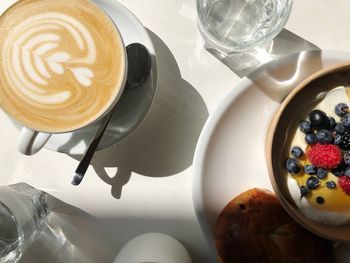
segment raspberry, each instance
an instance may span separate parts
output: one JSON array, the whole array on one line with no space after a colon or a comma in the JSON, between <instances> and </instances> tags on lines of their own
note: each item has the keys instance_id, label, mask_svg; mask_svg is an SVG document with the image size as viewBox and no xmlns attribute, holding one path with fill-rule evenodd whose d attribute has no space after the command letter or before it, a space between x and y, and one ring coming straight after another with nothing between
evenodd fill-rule
<instances>
[{"instance_id":1,"label":"raspberry","mask_svg":"<svg viewBox=\"0 0 350 263\"><path fill-rule=\"evenodd\" d=\"M347 194L350 195L350 178L346 176L341 176L340 178L339 176L338 182L343 191Z\"/></svg>"},{"instance_id":2,"label":"raspberry","mask_svg":"<svg viewBox=\"0 0 350 263\"><path fill-rule=\"evenodd\" d=\"M307 153L307 156L311 163L318 168L331 169L336 167L341 163L342 159L341 151L338 146L331 144L321 144L317 143L317 144L311 146Z\"/></svg>"}]
</instances>

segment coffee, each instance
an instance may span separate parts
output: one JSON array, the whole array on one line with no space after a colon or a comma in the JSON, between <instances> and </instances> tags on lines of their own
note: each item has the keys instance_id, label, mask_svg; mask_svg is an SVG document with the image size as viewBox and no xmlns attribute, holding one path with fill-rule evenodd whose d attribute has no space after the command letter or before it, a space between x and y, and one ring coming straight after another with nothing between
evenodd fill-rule
<instances>
[{"instance_id":1,"label":"coffee","mask_svg":"<svg viewBox=\"0 0 350 263\"><path fill-rule=\"evenodd\" d=\"M54 133L74 130L90 123L105 113L107 109L111 107L122 89L125 75L125 50L120 36L115 26L108 16L93 3L87 0L21 0L9 8L0 18L0 104L5 112L24 125L34 130Z\"/></svg>"}]
</instances>

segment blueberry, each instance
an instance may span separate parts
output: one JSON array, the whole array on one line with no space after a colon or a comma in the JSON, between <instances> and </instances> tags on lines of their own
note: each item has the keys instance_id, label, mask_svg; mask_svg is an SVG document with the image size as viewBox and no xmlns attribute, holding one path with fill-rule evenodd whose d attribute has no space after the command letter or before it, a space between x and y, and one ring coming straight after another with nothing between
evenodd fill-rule
<instances>
[{"instance_id":1,"label":"blueberry","mask_svg":"<svg viewBox=\"0 0 350 263\"><path fill-rule=\"evenodd\" d=\"M336 183L333 181L330 181L326 182L326 184L327 188L331 189L335 189L336 187Z\"/></svg>"},{"instance_id":2,"label":"blueberry","mask_svg":"<svg viewBox=\"0 0 350 263\"><path fill-rule=\"evenodd\" d=\"M342 117L341 118L341 123L346 127L350 127L350 114L347 114Z\"/></svg>"},{"instance_id":3,"label":"blueberry","mask_svg":"<svg viewBox=\"0 0 350 263\"><path fill-rule=\"evenodd\" d=\"M310 164L306 164L304 167L304 172L307 174L311 174L309 175L313 174L316 174L317 170L317 169L314 165Z\"/></svg>"},{"instance_id":4,"label":"blueberry","mask_svg":"<svg viewBox=\"0 0 350 263\"><path fill-rule=\"evenodd\" d=\"M344 133L346 129L344 125L340 123L337 123L335 127L334 126L334 131L335 129L336 133L341 135L344 134Z\"/></svg>"},{"instance_id":5,"label":"blueberry","mask_svg":"<svg viewBox=\"0 0 350 263\"><path fill-rule=\"evenodd\" d=\"M344 162L347 166L350 166L350 151L349 151L345 153L343 158Z\"/></svg>"},{"instance_id":6,"label":"blueberry","mask_svg":"<svg viewBox=\"0 0 350 263\"><path fill-rule=\"evenodd\" d=\"M327 128L328 124L328 118L325 112L324 112L320 110L314 110L309 113L309 119L312 126L313 127L316 129L323 129Z\"/></svg>"},{"instance_id":7,"label":"blueberry","mask_svg":"<svg viewBox=\"0 0 350 263\"><path fill-rule=\"evenodd\" d=\"M348 177L350 177L350 167L347 167L345 170L344 175Z\"/></svg>"},{"instance_id":8,"label":"blueberry","mask_svg":"<svg viewBox=\"0 0 350 263\"><path fill-rule=\"evenodd\" d=\"M327 144L332 143L334 138L333 137L331 132L327 130L323 129L321 130L319 130L316 134L316 138L319 143L323 144Z\"/></svg>"},{"instance_id":9,"label":"blueberry","mask_svg":"<svg viewBox=\"0 0 350 263\"><path fill-rule=\"evenodd\" d=\"M346 105L348 104L342 103L340 103L336 105L335 110L336 115L340 116L341 117L342 117L348 113L349 109L350 108Z\"/></svg>"},{"instance_id":10,"label":"blueberry","mask_svg":"<svg viewBox=\"0 0 350 263\"><path fill-rule=\"evenodd\" d=\"M344 162L343 162L336 167L337 168L332 169L332 173L336 176L338 177L344 175L345 171L346 167L347 168Z\"/></svg>"},{"instance_id":11,"label":"blueberry","mask_svg":"<svg viewBox=\"0 0 350 263\"><path fill-rule=\"evenodd\" d=\"M293 158L288 158L286 162L286 168L289 173L294 173L294 174L299 172L301 168L299 163L298 160L297 160Z\"/></svg>"},{"instance_id":12,"label":"blueberry","mask_svg":"<svg viewBox=\"0 0 350 263\"><path fill-rule=\"evenodd\" d=\"M318 178L314 176L312 176L308 178L306 182L306 184L308 187L308 188L313 190L314 189L318 188L318 187L320 184L320 182Z\"/></svg>"},{"instance_id":13,"label":"blueberry","mask_svg":"<svg viewBox=\"0 0 350 263\"><path fill-rule=\"evenodd\" d=\"M334 129L335 125L336 127L336 122L334 118L333 117L329 117L329 129Z\"/></svg>"},{"instance_id":14,"label":"blueberry","mask_svg":"<svg viewBox=\"0 0 350 263\"><path fill-rule=\"evenodd\" d=\"M306 134L308 134L312 132L312 130L311 123L308 121L302 121L299 126L300 131Z\"/></svg>"},{"instance_id":15,"label":"blueberry","mask_svg":"<svg viewBox=\"0 0 350 263\"><path fill-rule=\"evenodd\" d=\"M343 138L342 135L338 134L335 134L334 137L334 143L335 145L339 145L343 142Z\"/></svg>"},{"instance_id":16,"label":"blueberry","mask_svg":"<svg viewBox=\"0 0 350 263\"><path fill-rule=\"evenodd\" d=\"M300 147L296 146L294 146L291 150L291 155L296 158L300 158L304 153L302 149Z\"/></svg>"},{"instance_id":17,"label":"blueberry","mask_svg":"<svg viewBox=\"0 0 350 263\"><path fill-rule=\"evenodd\" d=\"M315 144L317 142L316 135L314 134L306 134L305 137L305 142L310 145Z\"/></svg>"},{"instance_id":18,"label":"blueberry","mask_svg":"<svg viewBox=\"0 0 350 263\"><path fill-rule=\"evenodd\" d=\"M302 197L307 196L309 193L309 188L307 186L301 185L300 188L300 193Z\"/></svg>"},{"instance_id":19,"label":"blueberry","mask_svg":"<svg viewBox=\"0 0 350 263\"><path fill-rule=\"evenodd\" d=\"M316 197L316 202L319 204L323 204L325 201L323 197L319 196Z\"/></svg>"},{"instance_id":20,"label":"blueberry","mask_svg":"<svg viewBox=\"0 0 350 263\"><path fill-rule=\"evenodd\" d=\"M320 168L318 169L317 170L316 176L320 179L323 179L327 176L328 172L328 171L322 168Z\"/></svg>"}]
</instances>

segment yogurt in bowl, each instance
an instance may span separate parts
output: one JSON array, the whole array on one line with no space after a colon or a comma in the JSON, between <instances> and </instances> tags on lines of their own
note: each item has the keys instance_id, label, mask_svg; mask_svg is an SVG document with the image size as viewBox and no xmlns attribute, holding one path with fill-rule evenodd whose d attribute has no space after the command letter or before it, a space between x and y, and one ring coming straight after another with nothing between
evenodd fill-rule
<instances>
[{"instance_id":1,"label":"yogurt in bowl","mask_svg":"<svg viewBox=\"0 0 350 263\"><path fill-rule=\"evenodd\" d=\"M350 177L346 177L345 170L348 166L344 164L344 158L346 154L350 150L350 116L348 108L344 107L344 112L336 114L335 107L342 102L350 106L350 62L326 68L312 75L296 87L285 99L276 113L271 123L266 141L266 158L271 184L279 200L286 210L296 221L309 230L326 238L338 241L350 241ZM349 133L335 132L335 126L346 125ZM349 145L341 146L342 139L346 145L348 139ZM347 182L349 178L349 191L347 191ZM348 162L350 167L350 152ZM350 176L350 168L348 172Z\"/></svg>"},{"instance_id":2,"label":"yogurt in bowl","mask_svg":"<svg viewBox=\"0 0 350 263\"><path fill-rule=\"evenodd\" d=\"M340 225L349 223L350 219L350 138L350 121L348 122L350 100L348 94L350 91L349 87L340 86L320 95L323 98L311 112L300 121L299 128L295 130L289 150L291 154L287 161L296 163L298 167L298 172L293 171L292 167L288 167L287 162L286 163L288 189L295 203L303 214L309 218L324 224ZM322 114L324 123L323 127L315 128L312 122L318 114ZM349 166L348 173L346 171Z\"/></svg>"}]
</instances>

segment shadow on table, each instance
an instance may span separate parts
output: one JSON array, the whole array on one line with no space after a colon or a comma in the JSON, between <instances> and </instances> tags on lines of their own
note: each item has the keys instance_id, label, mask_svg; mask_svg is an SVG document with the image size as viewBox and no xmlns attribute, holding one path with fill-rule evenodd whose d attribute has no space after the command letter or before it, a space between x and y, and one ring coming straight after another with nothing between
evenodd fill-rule
<instances>
[{"instance_id":1,"label":"shadow on table","mask_svg":"<svg viewBox=\"0 0 350 263\"><path fill-rule=\"evenodd\" d=\"M109 217L108 214L97 219L79 208L70 205L56 198L51 195L47 195L47 204L50 212L41 226L38 236L32 245L23 255L19 262L22 263L35 263L39 262L54 263L111 263L124 245L130 240L138 235L151 232L155 232L167 234L173 237L183 244L190 254L194 263L211 263L215 261L213 256L209 247L203 251L203 247L201 243L203 237L198 224L195 218L184 218L180 216L170 217L146 217L142 215L125 216L121 215L117 217ZM197 240L200 242L188 242L185 240Z\"/></svg>"},{"instance_id":2,"label":"shadow on table","mask_svg":"<svg viewBox=\"0 0 350 263\"><path fill-rule=\"evenodd\" d=\"M163 217L163 218L139 216L124 216L122 215L117 218L108 216L100 219L105 225L110 227L111 234L115 237L114 244L119 248L117 252L131 239L141 234L153 232L162 233L166 234L176 239L184 246L191 256L193 263L212 263L217 262L216 255L213 254L213 249L208 246L203 246L202 241L204 238L200 228L195 218L184 218L175 216L173 217ZM188 242L188 240L198 240L198 242ZM161 247L158 248L161 252Z\"/></svg>"},{"instance_id":3,"label":"shadow on table","mask_svg":"<svg viewBox=\"0 0 350 263\"><path fill-rule=\"evenodd\" d=\"M200 95L187 81L183 79L175 59L171 52L161 39L152 32L148 31L151 37L156 50L158 67L158 84L154 100L145 118L138 128L127 137L119 143L96 153L92 161L93 168L103 181L112 186L112 195L117 199L121 198L122 188L129 180L132 172L151 177L164 177L179 173L189 167L192 163L195 147L202 128L208 116L208 110L204 101ZM105 168L114 168L112 172ZM79 159L77 156L71 156L74 158Z\"/></svg>"},{"instance_id":4,"label":"shadow on table","mask_svg":"<svg viewBox=\"0 0 350 263\"><path fill-rule=\"evenodd\" d=\"M128 241L137 236L145 233L145 229L149 232L155 232L167 234L173 237L183 244L190 254L194 263L211 263L217 261L215 255L211 254L211 249L203 250L200 244L195 242L188 243L186 240L202 240L201 231L192 231L199 225L191 219L173 217L167 218L126 217L121 216L117 218L113 217L106 217L98 219L83 211L59 200L49 195L48 203L52 212L48 217L42 227L40 233L32 246L28 249L19 262L22 263L35 263L39 262L54 263L94 263L101 262L105 263L112 262L119 251ZM349 244L344 243L339 246L336 254L338 263L349 262Z\"/></svg>"},{"instance_id":5,"label":"shadow on table","mask_svg":"<svg viewBox=\"0 0 350 263\"><path fill-rule=\"evenodd\" d=\"M27 263L48 262L63 263L71 263L82 262L86 263L105 262L112 262L117 252L115 247L111 245L110 238L110 231L98 220L89 214L79 209L61 201L52 196L48 196L48 205L51 212L41 226L41 230L37 238L32 245L21 258L20 263Z\"/></svg>"},{"instance_id":6,"label":"shadow on table","mask_svg":"<svg viewBox=\"0 0 350 263\"><path fill-rule=\"evenodd\" d=\"M302 51L311 50L319 50L319 47L288 30L284 28L275 38L274 40L262 47L256 48L242 52L237 53L233 53L227 54L221 53L216 50L206 46L205 48L212 54L221 61L240 77L244 77L262 65L270 61L281 57L287 55L295 53Z\"/></svg>"},{"instance_id":7,"label":"shadow on table","mask_svg":"<svg viewBox=\"0 0 350 263\"><path fill-rule=\"evenodd\" d=\"M201 244L196 242L190 243L185 240L203 240L200 231L193 231L193 228L199 227L197 223L189 219L179 218L152 218L136 217L102 218L98 220L90 215L74 207L64 204L61 208L53 212L49 217L48 222L44 224L38 237L32 245L21 258L20 263L35 263L39 262L52 263L111 263L117 255L122 247L130 240L139 235L152 232L168 234L180 242L186 249L190 253L193 263L211 263L216 262L215 255L212 255L209 246L204 252Z\"/></svg>"}]
</instances>

